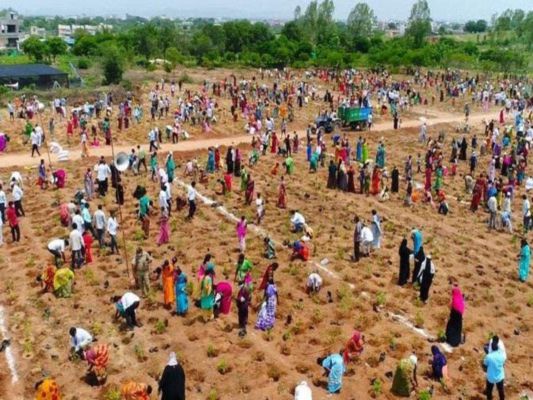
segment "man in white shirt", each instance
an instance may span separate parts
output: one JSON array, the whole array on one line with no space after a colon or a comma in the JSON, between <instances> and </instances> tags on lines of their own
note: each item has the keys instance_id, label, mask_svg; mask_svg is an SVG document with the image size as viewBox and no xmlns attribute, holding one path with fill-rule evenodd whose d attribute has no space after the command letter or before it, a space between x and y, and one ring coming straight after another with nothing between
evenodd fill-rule
<instances>
[{"instance_id":1,"label":"man in white shirt","mask_svg":"<svg viewBox=\"0 0 533 400\"><path fill-rule=\"evenodd\" d=\"M54 256L56 266L58 266L60 260L63 260L63 262L66 262L65 252L66 246L70 245L69 244L68 240L64 239L59 239L57 238L50 241L47 246L48 251Z\"/></svg>"},{"instance_id":2,"label":"man in white shirt","mask_svg":"<svg viewBox=\"0 0 533 400\"><path fill-rule=\"evenodd\" d=\"M187 195L189 206L189 212L187 218L191 220L194 216L196 209L196 197L197 193L195 188L196 184L197 183L193 181L188 189L188 193Z\"/></svg>"},{"instance_id":3,"label":"man in white shirt","mask_svg":"<svg viewBox=\"0 0 533 400\"><path fill-rule=\"evenodd\" d=\"M72 230L69 235L69 239L71 251L71 269L80 268L84 261L84 256L83 241L82 236L80 232L76 223L72 223Z\"/></svg>"},{"instance_id":4,"label":"man in white shirt","mask_svg":"<svg viewBox=\"0 0 533 400\"><path fill-rule=\"evenodd\" d=\"M110 237L110 245L112 254L119 254L119 252L116 238L117 232L119 226L115 216L115 213L112 211L107 221L107 231Z\"/></svg>"},{"instance_id":5,"label":"man in white shirt","mask_svg":"<svg viewBox=\"0 0 533 400\"><path fill-rule=\"evenodd\" d=\"M93 341L93 337L89 332L81 328L71 327L69 331L71 348L71 351L77 353L81 355L82 351L88 347Z\"/></svg>"},{"instance_id":6,"label":"man in white shirt","mask_svg":"<svg viewBox=\"0 0 533 400\"><path fill-rule=\"evenodd\" d=\"M140 303L140 298L135 294L131 292L126 292L122 297L118 296L113 296L112 301L114 302L117 309L115 316L117 318L121 316L125 317L127 325L130 330L133 330L135 326L140 326L136 319L136 315L135 310L139 307Z\"/></svg>"},{"instance_id":7,"label":"man in white shirt","mask_svg":"<svg viewBox=\"0 0 533 400\"><path fill-rule=\"evenodd\" d=\"M84 232L84 222L83 218L80 213L79 209L76 209L75 212L74 216L72 218L72 222L75 223L76 223L78 231L80 232L80 234L81 236Z\"/></svg>"},{"instance_id":8,"label":"man in white shirt","mask_svg":"<svg viewBox=\"0 0 533 400\"><path fill-rule=\"evenodd\" d=\"M167 205L167 209L169 214L170 215L172 207L172 183L168 182L164 185L165 188Z\"/></svg>"},{"instance_id":9,"label":"man in white shirt","mask_svg":"<svg viewBox=\"0 0 533 400\"><path fill-rule=\"evenodd\" d=\"M163 209L167 211L168 211L167 197L167 193L165 189L165 185L167 184L162 184L160 188L160 192L158 198L159 207L162 211Z\"/></svg>"},{"instance_id":10,"label":"man in white shirt","mask_svg":"<svg viewBox=\"0 0 533 400\"><path fill-rule=\"evenodd\" d=\"M23 192L17 181L12 180L12 200L13 200L17 216L25 216L25 213L23 209L22 204Z\"/></svg>"},{"instance_id":11,"label":"man in white shirt","mask_svg":"<svg viewBox=\"0 0 533 400\"><path fill-rule=\"evenodd\" d=\"M32 147L31 152L31 157L34 157L34 153L37 152L38 156L40 156L39 148L41 141L39 133L34 129L31 133L30 135L30 139Z\"/></svg>"},{"instance_id":12,"label":"man in white shirt","mask_svg":"<svg viewBox=\"0 0 533 400\"><path fill-rule=\"evenodd\" d=\"M97 172L98 189L100 196L105 196L107 192L108 188L108 179L111 174L111 171L109 167L106 163L102 156L96 168Z\"/></svg>"},{"instance_id":13,"label":"man in white shirt","mask_svg":"<svg viewBox=\"0 0 533 400\"><path fill-rule=\"evenodd\" d=\"M302 214L301 214L297 211L293 211L292 213L291 222L293 226L293 232L299 232L303 231L306 222L305 219Z\"/></svg>"},{"instance_id":14,"label":"man in white shirt","mask_svg":"<svg viewBox=\"0 0 533 400\"><path fill-rule=\"evenodd\" d=\"M158 149L157 142L157 132L153 129L149 132L148 136L149 142L149 153Z\"/></svg>"},{"instance_id":15,"label":"man in white shirt","mask_svg":"<svg viewBox=\"0 0 533 400\"><path fill-rule=\"evenodd\" d=\"M106 225L106 217L104 211L102 210L103 206L98 204L98 208L95 212L93 216L97 239L99 243L99 247L102 248L104 247L104 236Z\"/></svg>"}]
</instances>

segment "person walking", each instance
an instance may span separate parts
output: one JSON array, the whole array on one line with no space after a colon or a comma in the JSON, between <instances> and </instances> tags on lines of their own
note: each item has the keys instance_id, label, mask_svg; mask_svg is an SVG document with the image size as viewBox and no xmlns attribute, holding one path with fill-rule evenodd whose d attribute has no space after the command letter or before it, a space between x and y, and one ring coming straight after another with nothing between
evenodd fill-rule
<instances>
[{"instance_id":1,"label":"person walking","mask_svg":"<svg viewBox=\"0 0 533 400\"><path fill-rule=\"evenodd\" d=\"M361 239L361 233L363 226L363 225L358 216L355 216L354 220L355 226L354 230L353 239L354 249L352 259L353 261L358 262L360 259L361 255L360 251Z\"/></svg>"},{"instance_id":2,"label":"person walking","mask_svg":"<svg viewBox=\"0 0 533 400\"><path fill-rule=\"evenodd\" d=\"M429 296L429 291L432 284L435 273L435 265L432 261L431 255L427 255L421 265L419 273L417 278L420 285L420 293L419 297L422 302L427 303Z\"/></svg>"},{"instance_id":3,"label":"person walking","mask_svg":"<svg viewBox=\"0 0 533 400\"><path fill-rule=\"evenodd\" d=\"M102 249L105 245L104 235L106 226L106 218L105 214L103 210L103 206L100 204L95 212L93 216L94 223L96 230L96 238L98 241L100 249L101 247Z\"/></svg>"},{"instance_id":4,"label":"person walking","mask_svg":"<svg viewBox=\"0 0 533 400\"><path fill-rule=\"evenodd\" d=\"M6 217L9 223L10 228L13 242L19 242L20 240L20 229L18 221L18 217L16 212L15 205L13 201L8 202L8 208L6 212Z\"/></svg>"},{"instance_id":5,"label":"person walking","mask_svg":"<svg viewBox=\"0 0 533 400\"><path fill-rule=\"evenodd\" d=\"M83 243L82 235L76 223L72 223L72 230L69 235L69 240L71 251L71 269L80 268L83 264L84 260L84 256Z\"/></svg>"},{"instance_id":6,"label":"person walking","mask_svg":"<svg viewBox=\"0 0 533 400\"><path fill-rule=\"evenodd\" d=\"M193 181L189 187L187 196L189 205L189 210L188 214L187 219L192 220L194 216L196 209L196 199L197 193L195 187L197 182Z\"/></svg>"},{"instance_id":7,"label":"person walking","mask_svg":"<svg viewBox=\"0 0 533 400\"><path fill-rule=\"evenodd\" d=\"M116 236L117 235L117 231L119 226L115 216L115 212L111 210L110 216L107 221L107 233L109 234L110 238L110 249L112 254L119 254L119 253Z\"/></svg>"}]
</instances>

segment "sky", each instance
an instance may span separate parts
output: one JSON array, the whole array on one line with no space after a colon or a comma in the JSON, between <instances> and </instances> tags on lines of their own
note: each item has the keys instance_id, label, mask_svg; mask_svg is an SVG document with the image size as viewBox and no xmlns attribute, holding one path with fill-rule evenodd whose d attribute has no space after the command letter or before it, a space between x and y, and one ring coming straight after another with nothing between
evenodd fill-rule
<instances>
[{"instance_id":1,"label":"sky","mask_svg":"<svg viewBox=\"0 0 533 400\"><path fill-rule=\"evenodd\" d=\"M35 15L57 15L70 16L83 14L92 16L123 15L127 14L148 17L156 16L181 17L249 18L260 19L291 19L295 8L298 4L304 10L310 0L197 0L193 2L184 0L92 0L88 1L56 0L0 0L0 8L12 7L22 14ZM456 21L466 21L472 19L484 19L489 20L492 15L503 11L508 8L520 8L527 11L533 10L533 0L428 0L433 20ZM407 18L414 0L365 0L373 9L379 20L403 20ZM335 17L340 20L345 20L351 9L360 0L334 0L335 8Z\"/></svg>"}]
</instances>

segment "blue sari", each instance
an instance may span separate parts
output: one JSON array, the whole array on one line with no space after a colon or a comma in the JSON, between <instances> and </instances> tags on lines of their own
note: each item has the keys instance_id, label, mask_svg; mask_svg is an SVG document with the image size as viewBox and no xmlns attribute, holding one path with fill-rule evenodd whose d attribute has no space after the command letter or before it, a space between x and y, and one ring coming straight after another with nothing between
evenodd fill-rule
<instances>
[{"instance_id":1,"label":"blue sari","mask_svg":"<svg viewBox=\"0 0 533 400\"><path fill-rule=\"evenodd\" d=\"M328 393L336 393L340 391L342 387L342 377L345 371L344 363L343 358L340 354L332 354L325 358L322 363L322 366L328 370Z\"/></svg>"},{"instance_id":2,"label":"blue sari","mask_svg":"<svg viewBox=\"0 0 533 400\"><path fill-rule=\"evenodd\" d=\"M519 271L519 277L520 281L525 282L527 279L529 274L530 262L530 249L528 244L527 244L522 247L520 252Z\"/></svg>"},{"instance_id":3,"label":"blue sari","mask_svg":"<svg viewBox=\"0 0 533 400\"><path fill-rule=\"evenodd\" d=\"M188 299L186 289L187 282L187 278L186 274L182 272L177 278L175 283L176 303L176 313L179 315L185 315L188 310Z\"/></svg>"}]
</instances>

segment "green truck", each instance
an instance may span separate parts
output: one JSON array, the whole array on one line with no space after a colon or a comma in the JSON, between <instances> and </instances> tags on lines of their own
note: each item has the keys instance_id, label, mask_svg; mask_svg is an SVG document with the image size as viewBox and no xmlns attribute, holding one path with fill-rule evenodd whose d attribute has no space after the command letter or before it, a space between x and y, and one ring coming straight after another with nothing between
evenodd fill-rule
<instances>
[{"instance_id":1,"label":"green truck","mask_svg":"<svg viewBox=\"0 0 533 400\"><path fill-rule=\"evenodd\" d=\"M372 117L372 108L370 107L363 108L359 107L350 107L342 106L338 108L337 114L337 118L340 120L343 127L349 127L352 129L365 129L367 128Z\"/></svg>"}]
</instances>

